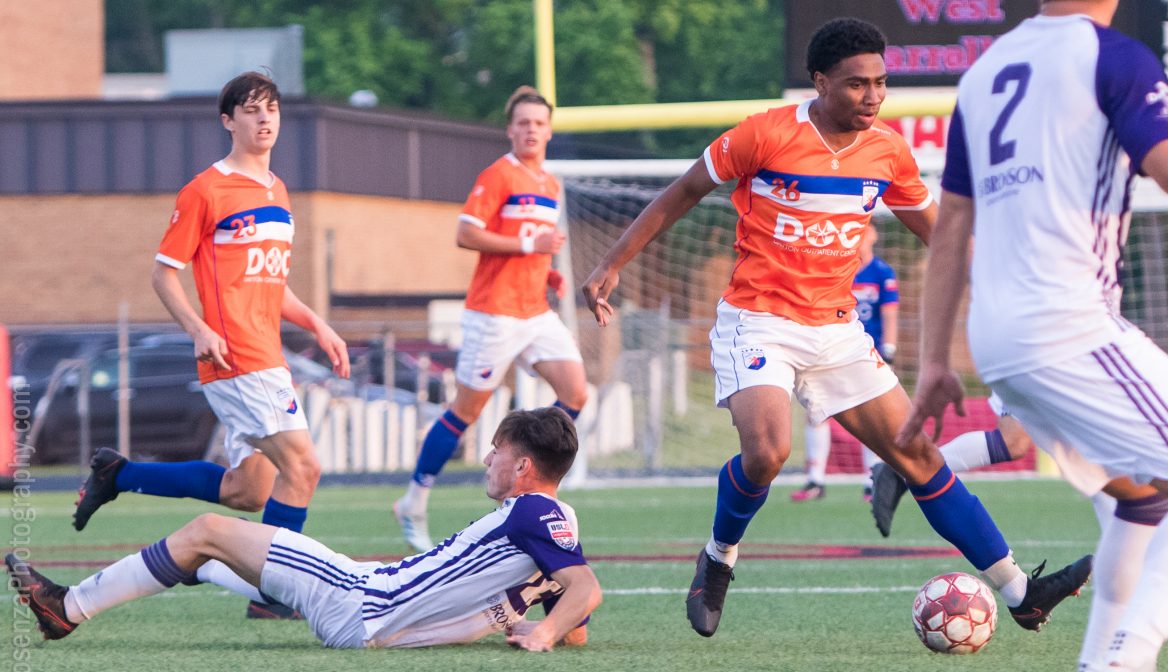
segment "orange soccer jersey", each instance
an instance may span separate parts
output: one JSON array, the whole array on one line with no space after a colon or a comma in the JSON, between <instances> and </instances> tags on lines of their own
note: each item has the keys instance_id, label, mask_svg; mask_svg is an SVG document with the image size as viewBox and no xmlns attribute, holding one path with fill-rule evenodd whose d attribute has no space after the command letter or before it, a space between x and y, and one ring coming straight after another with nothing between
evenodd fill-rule
<instances>
[{"instance_id":1,"label":"orange soccer jersey","mask_svg":"<svg viewBox=\"0 0 1168 672\"><path fill-rule=\"evenodd\" d=\"M525 237L537 235L555 229L558 217L559 183L552 175L542 172L537 173L521 164L515 156L509 153L496 161L480 174L467 200L459 220L505 236ZM480 256L468 292L465 308L485 313L528 319L549 310L547 299L547 278L551 265L551 256L546 254L496 254L483 252Z\"/></svg>"},{"instance_id":2,"label":"orange soccer jersey","mask_svg":"<svg viewBox=\"0 0 1168 672\"><path fill-rule=\"evenodd\" d=\"M878 120L869 130L861 131L851 145L839 151L830 150L809 118L810 100L800 105L776 108L752 116L714 141L703 154L710 175L717 183L739 179L731 198L739 213L736 245L738 257L724 300L739 308L770 313L812 326L846 321L856 302L850 290L859 265L858 248L862 232L880 198L891 209L922 210L933 202L904 139Z\"/></svg>"},{"instance_id":3,"label":"orange soccer jersey","mask_svg":"<svg viewBox=\"0 0 1168 672\"><path fill-rule=\"evenodd\" d=\"M270 187L229 169L220 161L200 174L180 191L171 221L155 260L180 270L193 260L193 272L206 323L227 342L229 370L223 370L211 363L199 362L200 381L205 383L266 369L285 366L280 339L281 309L290 266L294 226L287 189L274 175Z\"/></svg>"}]
</instances>

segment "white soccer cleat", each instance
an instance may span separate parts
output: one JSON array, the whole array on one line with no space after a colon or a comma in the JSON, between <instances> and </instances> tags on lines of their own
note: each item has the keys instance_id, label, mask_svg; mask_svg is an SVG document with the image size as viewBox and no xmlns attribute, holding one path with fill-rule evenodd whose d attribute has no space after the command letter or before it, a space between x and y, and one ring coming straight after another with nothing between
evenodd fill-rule
<instances>
[{"instance_id":1,"label":"white soccer cleat","mask_svg":"<svg viewBox=\"0 0 1168 672\"><path fill-rule=\"evenodd\" d=\"M405 543L418 552L423 553L431 550L434 546L429 535L427 517L425 513L420 514L409 512L402 500L396 500L392 507L394 515L402 531Z\"/></svg>"}]
</instances>

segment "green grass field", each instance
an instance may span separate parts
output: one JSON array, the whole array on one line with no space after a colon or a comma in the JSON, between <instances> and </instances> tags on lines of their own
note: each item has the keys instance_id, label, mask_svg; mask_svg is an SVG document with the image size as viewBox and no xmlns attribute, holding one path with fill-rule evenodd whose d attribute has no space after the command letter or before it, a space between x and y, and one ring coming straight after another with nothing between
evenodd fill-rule
<instances>
[{"instance_id":1,"label":"green grass field","mask_svg":"<svg viewBox=\"0 0 1168 672\"><path fill-rule=\"evenodd\" d=\"M597 489L561 493L579 514L583 544L607 595L590 626L590 643L585 649L533 654L512 650L497 636L472 645L425 650L332 651L321 648L302 622L261 622L244 620L244 601L215 587L182 588L107 611L63 641L42 643L37 632L27 649L18 635L28 630L27 611L10 600L0 614L5 669L84 671L354 670L696 670L712 668L813 671L1027 670L1073 670L1092 592L1063 604L1042 634L1023 631L1002 611L998 632L988 647L972 657L932 655L916 639L909 621L914 590L933 574L970 568L961 557L896 557L893 548L944 547L911 503L905 504L890 540L879 538L857 486L836 485L826 500L796 505L786 500L790 487L774 487L770 501L749 529L720 630L711 640L698 637L687 626L683 602L695 555L708 533L713 503L713 487ZM36 514L31 536L32 560L62 563L42 570L61 582L76 582L102 565L162 537L208 507L200 503L124 495L97 514L83 534L69 527L73 495L53 492L11 502ZM1089 503L1057 481L975 481L969 485L989 507L1027 570L1046 557L1053 570L1091 550L1098 531ZM318 492L305 532L350 555L398 557L407 551L390 521L389 506L399 488L329 488ZM435 536L455 531L493 506L478 487L437 488L432 498L431 525ZM854 545L881 550L872 558L837 559ZM6 534L18 524L9 508L4 510Z\"/></svg>"}]
</instances>

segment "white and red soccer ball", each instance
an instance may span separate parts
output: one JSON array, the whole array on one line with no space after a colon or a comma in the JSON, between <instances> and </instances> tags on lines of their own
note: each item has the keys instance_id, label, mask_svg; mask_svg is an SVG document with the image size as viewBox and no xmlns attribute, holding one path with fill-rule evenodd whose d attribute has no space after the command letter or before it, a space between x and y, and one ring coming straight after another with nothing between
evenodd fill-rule
<instances>
[{"instance_id":1,"label":"white and red soccer ball","mask_svg":"<svg viewBox=\"0 0 1168 672\"><path fill-rule=\"evenodd\" d=\"M978 578L964 573L955 572L939 575L929 580L918 592L913 604L912 617L915 631L924 645L933 651L952 654L967 654L977 652L991 639L997 625L997 605L991 589Z\"/></svg>"}]
</instances>

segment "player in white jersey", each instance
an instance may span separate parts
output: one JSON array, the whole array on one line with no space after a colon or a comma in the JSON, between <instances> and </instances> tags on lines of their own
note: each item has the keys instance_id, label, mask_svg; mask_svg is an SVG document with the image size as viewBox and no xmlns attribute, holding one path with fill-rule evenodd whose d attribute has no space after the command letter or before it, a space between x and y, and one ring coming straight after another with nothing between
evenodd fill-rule
<instances>
[{"instance_id":1,"label":"player in white jersey","mask_svg":"<svg viewBox=\"0 0 1168 672\"><path fill-rule=\"evenodd\" d=\"M1040 13L996 41L962 78L950 131L940 216L932 239L923 307L922 369L913 414L897 438L909 440L929 416L939 420L947 404L961 402L961 386L949 363L949 345L960 297L967 281L965 260L973 244L971 306L968 327L971 352L979 373L1041 447L1059 456L1076 456L1102 467L1105 477L1072 481L1087 494L1094 494L1110 476L1128 476L1168 492L1168 356L1118 313L1119 268L1129 220L1129 187L1136 173L1147 174L1168 191L1168 80L1158 59L1142 45L1108 28L1119 0L1045 0ZM1145 561L1109 651L1082 650L1081 670L1152 670L1168 629L1168 523L1161 521L1150 536L1146 554L1124 554L1105 537L1098 550L1100 571L1127 574ZM1091 619L1117 617L1121 603L1104 615L1093 608Z\"/></svg>"},{"instance_id":2,"label":"player in white jersey","mask_svg":"<svg viewBox=\"0 0 1168 672\"><path fill-rule=\"evenodd\" d=\"M58 639L71 633L80 623L115 605L153 594L187 581L207 560L220 560L254 587L303 613L315 635L327 646L337 648L412 647L469 642L497 632L508 632L508 643L533 651L548 651L558 643L577 645L586 643L586 619L601 601L601 590L582 553L574 510L555 498L559 482L571 466L578 447L574 426L568 415L556 407L510 413L500 424L487 458L486 493L502 505L427 552L390 564L355 561L293 531L213 514L203 515L168 537L68 588L53 583L12 554L4 558L13 583L36 617L46 639ZM543 602L548 617L538 622L524 620L528 607Z\"/></svg>"}]
</instances>

